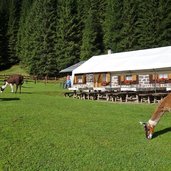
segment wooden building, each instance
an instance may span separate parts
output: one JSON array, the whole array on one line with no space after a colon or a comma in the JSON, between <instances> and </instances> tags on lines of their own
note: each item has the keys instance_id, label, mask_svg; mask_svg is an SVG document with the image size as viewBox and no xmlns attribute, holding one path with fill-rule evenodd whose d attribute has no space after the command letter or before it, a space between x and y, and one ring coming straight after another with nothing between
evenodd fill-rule
<instances>
[{"instance_id":1,"label":"wooden building","mask_svg":"<svg viewBox=\"0 0 171 171\"><path fill-rule=\"evenodd\" d=\"M79 88L90 88L102 90L108 88L118 89L118 88L122 91L136 91L140 89L144 89L149 88L153 89L164 88L167 90L171 90L171 45L166 47L162 47L150 49L141 50L124 52L116 53L105 54L105 55L94 56L85 62L77 68L73 70L72 75L73 80L72 81L72 87Z\"/></svg>"}]
</instances>

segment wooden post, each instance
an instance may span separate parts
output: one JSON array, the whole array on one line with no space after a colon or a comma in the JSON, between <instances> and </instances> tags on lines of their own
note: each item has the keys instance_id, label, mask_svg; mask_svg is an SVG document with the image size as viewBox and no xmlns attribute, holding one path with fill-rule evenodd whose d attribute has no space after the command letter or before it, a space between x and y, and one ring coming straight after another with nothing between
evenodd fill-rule
<instances>
[{"instance_id":1,"label":"wooden post","mask_svg":"<svg viewBox=\"0 0 171 171\"><path fill-rule=\"evenodd\" d=\"M157 75L156 71L154 72L155 78L155 83L154 88L156 94L156 87L157 79L156 81Z\"/></svg>"}]
</instances>

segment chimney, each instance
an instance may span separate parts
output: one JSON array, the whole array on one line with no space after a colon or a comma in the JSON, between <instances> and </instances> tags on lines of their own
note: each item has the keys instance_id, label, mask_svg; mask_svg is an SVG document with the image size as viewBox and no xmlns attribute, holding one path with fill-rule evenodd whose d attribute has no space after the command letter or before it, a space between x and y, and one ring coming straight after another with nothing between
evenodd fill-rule
<instances>
[{"instance_id":1,"label":"chimney","mask_svg":"<svg viewBox=\"0 0 171 171\"><path fill-rule=\"evenodd\" d=\"M110 49L108 49L108 54L112 54L112 50Z\"/></svg>"}]
</instances>

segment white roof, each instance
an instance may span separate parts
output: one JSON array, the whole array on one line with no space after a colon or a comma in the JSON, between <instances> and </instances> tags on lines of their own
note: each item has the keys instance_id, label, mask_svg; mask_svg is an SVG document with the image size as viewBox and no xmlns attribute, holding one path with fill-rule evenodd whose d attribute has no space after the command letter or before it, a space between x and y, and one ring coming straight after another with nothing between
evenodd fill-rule
<instances>
[{"instance_id":1,"label":"white roof","mask_svg":"<svg viewBox=\"0 0 171 171\"><path fill-rule=\"evenodd\" d=\"M168 47L164 47L149 49L141 50L125 52L116 53L97 56L94 56L88 60L83 64L74 70L73 69L73 74L91 73L104 72L129 72L134 71L138 72L143 71L165 70L170 69L171 71L171 46L166 46Z\"/></svg>"}]
</instances>

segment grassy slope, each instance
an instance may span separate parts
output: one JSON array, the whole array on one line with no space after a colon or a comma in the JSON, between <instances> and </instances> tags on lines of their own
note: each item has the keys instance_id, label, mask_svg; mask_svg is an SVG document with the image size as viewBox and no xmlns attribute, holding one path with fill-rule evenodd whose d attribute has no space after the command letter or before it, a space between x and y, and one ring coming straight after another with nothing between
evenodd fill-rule
<instances>
[{"instance_id":1,"label":"grassy slope","mask_svg":"<svg viewBox=\"0 0 171 171\"><path fill-rule=\"evenodd\" d=\"M18 65L15 65L10 68L6 70L0 71L0 75L4 75L5 73L5 75L16 74L29 75L25 70Z\"/></svg>"},{"instance_id":2,"label":"grassy slope","mask_svg":"<svg viewBox=\"0 0 171 171\"><path fill-rule=\"evenodd\" d=\"M100 170L110 171L117 170L170 170L171 146L170 140L171 132L163 129L170 128L171 115L165 115L162 119L160 123L156 128L157 136L150 141L146 140L144 134L143 129L138 122L148 120L152 111L153 111L156 105L138 104L122 104L83 100L62 97L62 91L57 84L49 84L45 85L40 83L37 84L29 83L24 85L23 90L23 94L11 94L9 87L0 97L0 169L5 170L23 171L44 170L86 170L93 170L91 171Z\"/></svg>"}]
</instances>

